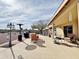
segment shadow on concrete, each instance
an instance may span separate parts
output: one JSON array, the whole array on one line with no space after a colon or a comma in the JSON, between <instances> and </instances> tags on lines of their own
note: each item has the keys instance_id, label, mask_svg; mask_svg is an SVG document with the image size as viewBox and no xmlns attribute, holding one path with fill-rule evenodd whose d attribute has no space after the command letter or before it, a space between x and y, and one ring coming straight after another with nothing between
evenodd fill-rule
<instances>
[{"instance_id":1,"label":"shadow on concrete","mask_svg":"<svg viewBox=\"0 0 79 59\"><path fill-rule=\"evenodd\" d=\"M68 47L72 47L70 48L74 47L78 48L78 46L76 45L66 43L54 42L55 44L59 45L63 45Z\"/></svg>"},{"instance_id":2,"label":"shadow on concrete","mask_svg":"<svg viewBox=\"0 0 79 59\"><path fill-rule=\"evenodd\" d=\"M16 59L15 56L14 52L11 46L10 49L13 57L13 59Z\"/></svg>"},{"instance_id":3,"label":"shadow on concrete","mask_svg":"<svg viewBox=\"0 0 79 59\"><path fill-rule=\"evenodd\" d=\"M23 41L22 42L27 45L25 49L28 50L35 50L37 47L34 45L30 45Z\"/></svg>"},{"instance_id":4,"label":"shadow on concrete","mask_svg":"<svg viewBox=\"0 0 79 59\"><path fill-rule=\"evenodd\" d=\"M10 48L9 45L10 44L5 44L1 46L0 47L3 48ZM12 46L16 45L17 44L12 44Z\"/></svg>"},{"instance_id":5,"label":"shadow on concrete","mask_svg":"<svg viewBox=\"0 0 79 59\"><path fill-rule=\"evenodd\" d=\"M18 59L24 59L22 55L20 55L19 54Z\"/></svg>"},{"instance_id":6,"label":"shadow on concrete","mask_svg":"<svg viewBox=\"0 0 79 59\"><path fill-rule=\"evenodd\" d=\"M15 55L13 50L11 46L10 49L13 57L13 59L16 59L16 56ZM24 59L22 55L18 55L20 56L17 56L17 59L23 59Z\"/></svg>"},{"instance_id":7,"label":"shadow on concrete","mask_svg":"<svg viewBox=\"0 0 79 59\"><path fill-rule=\"evenodd\" d=\"M64 43L60 44L68 47L75 47L77 46L70 45L66 43Z\"/></svg>"},{"instance_id":8,"label":"shadow on concrete","mask_svg":"<svg viewBox=\"0 0 79 59\"><path fill-rule=\"evenodd\" d=\"M45 44L45 41L41 39L38 40L34 43L40 47L47 47L42 44Z\"/></svg>"},{"instance_id":9,"label":"shadow on concrete","mask_svg":"<svg viewBox=\"0 0 79 59\"><path fill-rule=\"evenodd\" d=\"M28 45L26 42L22 41L24 44Z\"/></svg>"}]
</instances>

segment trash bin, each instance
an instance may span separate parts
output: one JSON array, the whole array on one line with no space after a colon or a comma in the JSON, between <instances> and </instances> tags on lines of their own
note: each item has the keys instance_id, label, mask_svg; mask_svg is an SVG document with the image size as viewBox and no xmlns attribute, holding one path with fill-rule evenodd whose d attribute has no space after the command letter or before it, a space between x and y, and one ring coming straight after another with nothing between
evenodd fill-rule
<instances>
[{"instance_id":1,"label":"trash bin","mask_svg":"<svg viewBox=\"0 0 79 59\"><path fill-rule=\"evenodd\" d=\"M27 31L25 34L24 32L24 37L27 38L29 38L29 33Z\"/></svg>"},{"instance_id":2,"label":"trash bin","mask_svg":"<svg viewBox=\"0 0 79 59\"><path fill-rule=\"evenodd\" d=\"M18 35L18 41L22 41L22 35Z\"/></svg>"},{"instance_id":3,"label":"trash bin","mask_svg":"<svg viewBox=\"0 0 79 59\"><path fill-rule=\"evenodd\" d=\"M26 33L24 33L24 38L26 38Z\"/></svg>"}]
</instances>

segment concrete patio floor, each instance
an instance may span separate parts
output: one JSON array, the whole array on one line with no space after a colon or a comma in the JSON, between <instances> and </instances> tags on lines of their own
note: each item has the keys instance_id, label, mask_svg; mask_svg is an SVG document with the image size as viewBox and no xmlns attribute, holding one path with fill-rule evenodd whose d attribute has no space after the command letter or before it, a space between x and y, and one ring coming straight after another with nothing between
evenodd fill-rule
<instances>
[{"instance_id":1,"label":"concrete patio floor","mask_svg":"<svg viewBox=\"0 0 79 59\"><path fill-rule=\"evenodd\" d=\"M75 45L72 47L65 45L61 45L55 44L53 43L53 39L50 38L46 36L39 35L40 37L39 36L40 40L36 41L38 42L36 43L31 42L31 41L30 37L29 39L24 39L23 37L24 41L25 42L20 42L14 41L14 46L11 47L11 48L4 46L0 45L0 59L79 59L79 48L75 47L77 46ZM65 43L67 43L66 41ZM15 43L16 42L18 43Z\"/></svg>"}]
</instances>

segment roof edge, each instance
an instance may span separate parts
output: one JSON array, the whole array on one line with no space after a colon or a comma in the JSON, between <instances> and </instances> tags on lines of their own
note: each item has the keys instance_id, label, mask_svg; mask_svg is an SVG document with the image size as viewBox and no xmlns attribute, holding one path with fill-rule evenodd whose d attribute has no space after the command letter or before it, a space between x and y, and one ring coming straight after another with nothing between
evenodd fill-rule
<instances>
[{"instance_id":1,"label":"roof edge","mask_svg":"<svg viewBox=\"0 0 79 59\"><path fill-rule=\"evenodd\" d=\"M56 12L52 18L48 23L47 25L48 25L52 22L54 18L60 11L65 5L69 0L63 0L62 4L60 5Z\"/></svg>"}]
</instances>

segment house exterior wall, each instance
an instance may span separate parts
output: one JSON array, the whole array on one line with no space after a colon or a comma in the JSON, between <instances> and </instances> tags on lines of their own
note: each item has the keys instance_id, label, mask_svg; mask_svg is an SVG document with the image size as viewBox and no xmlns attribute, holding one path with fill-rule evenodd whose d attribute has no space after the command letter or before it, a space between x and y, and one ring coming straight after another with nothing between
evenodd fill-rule
<instances>
[{"instance_id":1,"label":"house exterior wall","mask_svg":"<svg viewBox=\"0 0 79 59\"><path fill-rule=\"evenodd\" d=\"M79 14L79 0L77 0L77 10L78 16ZM79 36L79 16L78 17L78 38Z\"/></svg>"},{"instance_id":2,"label":"house exterior wall","mask_svg":"<svg viewBox=\"0 0 79 59\"><path fill-rule=\"evenodd\" d=\"M77 0L71 0L67 3L68 4L64 6L64 7L57 15L53 20L48 26L51 24L53 25L54 23L54 27L61 27L64 31L64 26L72 25L73 31L73 33L77 35L78 37L78 31L79 33L78 28L78 17L77 4Z\"/></svg>"}]
</instances>

